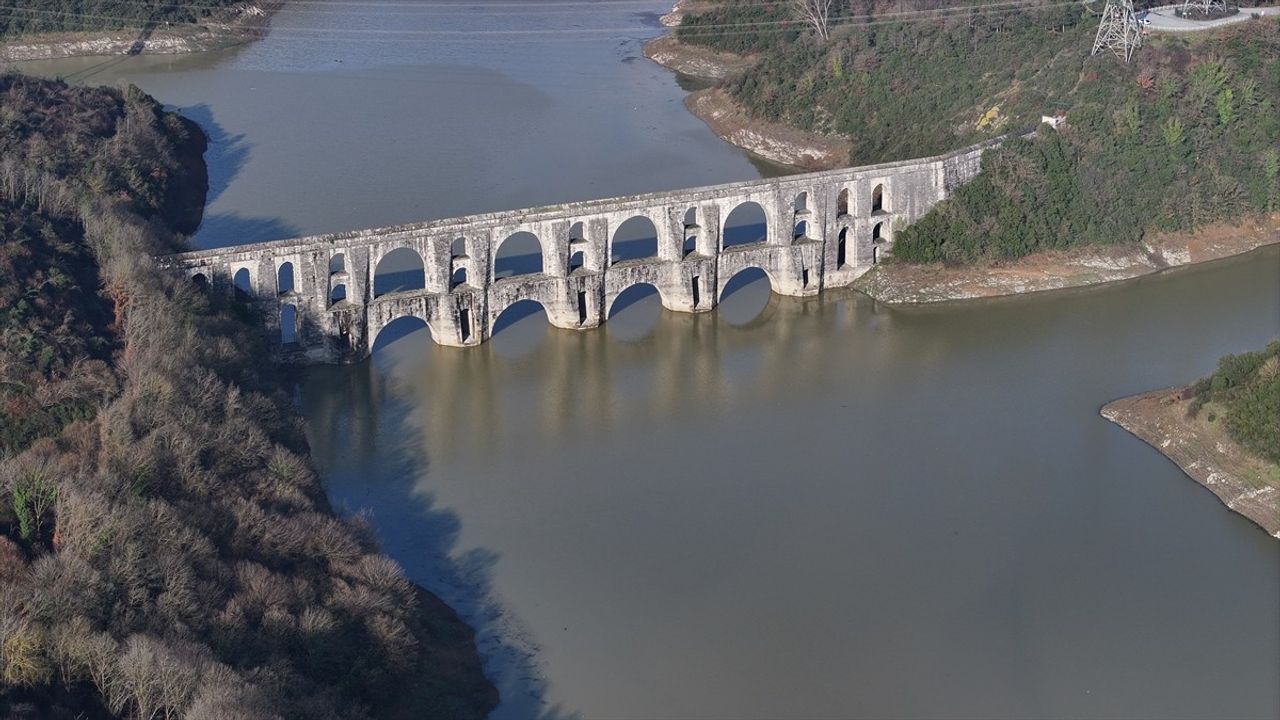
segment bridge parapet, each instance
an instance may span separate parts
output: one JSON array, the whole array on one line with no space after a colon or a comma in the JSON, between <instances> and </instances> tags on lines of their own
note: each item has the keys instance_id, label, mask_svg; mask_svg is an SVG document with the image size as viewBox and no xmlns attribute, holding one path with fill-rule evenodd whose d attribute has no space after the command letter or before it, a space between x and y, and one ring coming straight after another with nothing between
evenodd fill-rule
<instances>
[{"instance_id":1,"label":"bridge parapet","mask_svg":"<svg viewBox=\"0 0 1280 720\"><path fill-rule=\"evenodd\" d=\"M160 257L160 263L208 285L213 292L235 293L262 309L267 331L280 340L281 357L298 362L352 362L368 355L379 332L396 319L414 316L427 324L436 343L469 347L486 341L500 314L522 299L539 302L555 326L588 330L605 322L618 295L641 282L655 286L666 309L682 312L706 312L716 307L730 278L748 268L762 268L776 293L809 297L828 287L847 285L890 253L895 232L916 220L978 172L982 152L1001 143L1001 138L935 157L728 184L491 213L380 228L202 250ZM376 288L377 267L394 252L405 256L404 248L417 255L423 273L420 288L386 293ZM539 271L500 278L498 250L505 240L525 232L538 240ZM615 260L619 227L635 217L648 219L656 233L656 251L643 259ZM725 224L735 208L757 204L765 219L762 236L755 242L727 246Z\"/></svg>"}]
</instances>

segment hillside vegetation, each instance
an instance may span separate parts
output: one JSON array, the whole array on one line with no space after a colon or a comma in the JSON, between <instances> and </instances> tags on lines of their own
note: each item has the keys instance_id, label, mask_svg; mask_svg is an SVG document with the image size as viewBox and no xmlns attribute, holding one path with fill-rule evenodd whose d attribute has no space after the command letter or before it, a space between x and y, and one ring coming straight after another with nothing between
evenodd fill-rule
<instances>
[{"instance_id":1,"label":"hillside vegetation","mask_svg":"<svg viewBox=\"0 0 1280 720\"><path fill-rule=\"evenodd\" d=\"M36 33L132 28L147 29L168 24L191 23L222 16L225 10L241 0L180 0L176 1L148 0L0 0L0 38Z\"/></svg>"},{"instance_id":2,"label":"hillside vegetation","mask_svg":"<svg viewBox=\"0 0 1280 720\"><path fill-rule=\"evenodd\" d=\"M191 127L139 91L89 90L10 74L0 77L0 214L5 223L0 321L4 447L0 467L0 717L244 718L483 717L496 699L481 673L469 631L440 601L408 582L394 563L380 554L366 525L334 516L312 467L300 422L268 363L251 316L153 268L151 254L181 247L172 229L192 222L181 197L203 196L204 170L182 160L203 148Z\"/></svg>"},{"instance_id":3,"label":"hillside vegetation","mask_svg":"<svg viewBox=\"0 0 1280 720\"><path fill-rule=\"evenodd\" d=\"M1280 464L1280 341L1274 341L1261 351L1226 356L1221 359L1214 374L1202 380L1192 388L1194 399L1188 410L1193 416L1203 412L1207 404L1212 403L1219 410L1226 430L1230 437L1252 452L1274 463Z\"/></svg>"},{"instance_id":4,"label":"hillside vegetation","mask_svg":"<svg viewBox=\"0 0 1280 720\"><path fill-rule=\"evenodd\" d=\"M1110 56L1088 57L1098 18L1079 5L1061 4L998 11L977 11L934 21L838 26L827 43L789 28L758 24L730 32L723 24L759 22L764 14L782 12L783 4L740 6L728 2L703 15L690 17L677 33L682 41L760 55L755 67L725 83L733 98L752 115L818 133L842 135L852 143L850 163L862 164L941 153L989 137L1036 126L1041 116L1066 113L1067 125L987 154L980 177L913 226L895 234L894 258L912 262L961 262L1018 257L1035 251L1091 243L1133 243L1155 230L1186 230L1213 221L1276 209L1280 201L1280 21L1255 21L1200 37L1152 36L1130 65ZM921 10L928 4L858 5L857 15ZM856 14L852 5L836 1L844 15Z\"/></svg>"}]
</instances>

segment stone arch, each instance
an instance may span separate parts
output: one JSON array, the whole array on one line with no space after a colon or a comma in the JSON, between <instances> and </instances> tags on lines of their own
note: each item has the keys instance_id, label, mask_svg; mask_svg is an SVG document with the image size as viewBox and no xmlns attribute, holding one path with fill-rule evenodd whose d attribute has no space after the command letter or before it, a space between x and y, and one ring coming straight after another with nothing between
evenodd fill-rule
<instances>
[{"instance_id":1,"label":"stone arch","mask_svg":"<svg viewBox=\"0 0 1280 720\"><path fill-rule=\"evenodd\" d=\"M292 262L287 261L280 264L277 270L277 292L281 295L294 292L295 288L294 267Z\"/></svg>"},{"instance_id":2,"label":"stone arch","mask_svg":"<svg viewBox=\"0 0 1280 720\"><path fill-rule=\"evenodd\" d=\"M527 231L517 231L507 236L496 246L493 256L493 271L495 280L510 277L532 274L540 274L544 272L543 247L541 241L534 233Z\"/></svg>"},{"instance_id":3,"label":"stone arch","mask_svg":"<svg viewBox=\"0 0 1280 720\"><path fill-rule=\"evenodd\" d=\"M841 229L838 235L836 261L836 265L837 269L845 267L848 263L848 228L846 227Z\"/></svg>"},{"instance_id":4,"label":"stone arch","mask_svg":"<svg viewBox=\"0 0 1280 720\"><path fill-rule=\"evenodd\" d=\"M690 208L684 213L683 224L684 228L682 238L682 257L697 253L697 243L700 230L700 226L698 222L698 208L695 206Z\"/></svg>"},{"instance_id":5,"label":"stone arch","mask_svg":"<svg viewBox=\"0 0 1280 720\"><path fill-rule=\"evenodd\" d=\"M748 265L737 270L724 282L719 292L718 301L722 301L746 285L756 281L762 276L767 280L771 293L776 293L778 285L771 273L760 265Z\"/></svg>"},{"instance_id":6,"label":"stone arch","mask_svg":"<svg viewBox=\"0 0 1280 720\"><path fill-rule=\"evenodd\" d=\"M378 297L389 293L425 289L425 264L422 257L415 248L400 245L381 256L376 263L373 278L374 297Z\"/></svg>"},{"instance_id":7,"label":"stone arch","mask_svg":"<svg viewBox=\"0 0 1280 720\"><path fill-rule=\"evenodd\" d=\"M655 223L646 215L634 215L623 222L614 230L610 242L610 264L632 260L658 258L658 231Z\"/></svg>"},{"instance_id":8,"label":"stone arch","mask_svg":"<svg viewBox=\"0 0 1280 720\"><path fill-rule=\"evenodd\" d=\"M616 313L621 311L633 304L651 295L656 294L665 306L666 298L661 289L656 284L648 282L636 282L619 291L609 302L606 313L605 318L612 318Z\"/></svg>"},{"instance_id":9,"label":"stone arch","mask_svg":"<svg viewBox=\"0 0 1280 720\"><path fill-rule=\"evenodd\" d=\"M400 315L381 325L371 337L369 346L371 355L386 347L405 336L422 328L426 328L434 340L434 331L430 324L417 315ZM388 333L387 330L394 327L398 328Z\"/></svg>"},{"instance_id":10,"label":"stone arch","mask_svg":"<svg viewBox=\"0 0 1280 720\"><path fill-rule=\"evenodd\" d=\"M286 346L299 344L299 327L297 307L289 302L280 306L280 320L281 344Z\"/></svg>"},{"instance_id":11,"label":"stone arch","mask_svg":"<svg viewBox=\"0 0 1280 720\"><path fill-rule=\"evenodd\" d=\"M886 239L883 234L884 222L877 222L873 227L871 237L872 243L877 243L882 242Z\"/></svg>"},{"instance_id":12,"label":"stone arch","mask_svg":"<svg viewBox=\"0 0 1280 720\"><path fill-rule=\"evenodd\" d=\"M233 285L236 298L240 300L247 300L253 296L253 287L251 274L248 268L240 268L235 273L233 277Z\"/></svg>"},{"instance_id":13,"label":"stone arch","mask_svg":"<svg viewBox=\"0 0 1280 720\"><path fill-rule=\"evenodd\" d=\"M334 285L330 292L329 299L330 303L334 303L343 301L347 299L347 289L345 283L341 283Z\"/></svg>"},{"instance_id":14,"label":"stone arch","mask_svg":"<svg viewBox=\"0 0 1280 720\"><path fill-rule=\"evenodd\" d=\"M842 216L847 216L849 213L849 203L850 193L849 188L845 187L840 189L837 195L836 205L837 211L837 217Z\"/></svg>"},{"instance_id":15,"label":"stone arch","mask_svg":"<svg viewBox=\"0 0 1280 720\"><path fill-rule=\"evenodd\" d=\"M586 245L585 232L585 222L576 220L570 227L568 233L568 259L567 272L572 273L585 267L585 249Z\"/></svg>"},{"instance_id":16,"label":"stone arch","mask_svg":"<svg viewBox=\"0 0 1280 720\"><path fill-rule=\"evenodd\" d=\"M755 201L747 200L738 204L726 215L722 228L722 249L739 246L766 244L769 240L768 216L761 204Z\"/></svg>"},{"instance_id":17,"label":"stone arch","mask_svg":"<svg viewBox=\"0 0 1280 720\"><path fill-rule=\"evenodd\" d=\"M733 273L721 288L717 311L720 320L732 326L741 327L751 326L763 321L768 315L768 310L774 303L777 287L775 280L768 271L757 265L748 265ZM763 277L767 283L760 297L752 297L752 294L738 292L757 283Z\"/></svg>"},{"instance_id":18,"label":"stone arch","mask_svg":"<svg viewBox=\"0 0 1280 720\"><path fill-rule=\"evenodd\" d=\"M466 267L457 267L454 271L450 279L450 290L466 285L468 276Z\"/></svg>"},{"instance_id":19,"label":"stone arch","mask_svg":"<svg viewBox=\"0 0 1280 720\"><path fill-rule=\"evenodd\" d=\"M886 207L884 193L884 187L883 183L879 183L873 188L871 196L871 214L884 213Z\"/></svg>"},{"instance_id":20,"label":"stone arch","mask_svg":"<svg viewBox=\"0 0 1280 720\"><path fill-rule=\"evenodd\" d=\"M196 272L191 277L191 281L198 289L207 290L209 286L208 276L202 272Z\"/></svg>"},{"instance_id":21,"label":"stone arch","mask_svg":"<svg viewBox=\"0 0 1280 720\"><path fill-rule=\"evenodd\" d=\"M550 316L542 302L531 298L523 298L509 304L495 315L490 327L490 338L519 321L527 317L541 313L546 321L550 324Z\"/></svg>"},{"instance_id":22,"label":"stone arch","mask_svg":"<svg viewBox=\"0 0 1280 720\"><path fill-rule=\"evenodd\" d=\"M809 239L809 218L811 214L809 206L809 195L808 191L801 191L794 199L792 203L792 240Z\"/></svg>"},{"instance_id":23,"label":"stone arch","mask_svg":"<svg viewBox=\"0 0 1280 720\"><path fill-rule=\"evenodd\" d=\"M452 240L450 244L450 258L455 259L464 258L468 256L465 237L459 236Z\"/></svg>"},{"instance_id":24,"label":"stone arch","mask_svg":"<svg viewBox=\"0 0 1280 720\"><path fill-rule=\"evenodd\" d=\"M329 259L329 273L331 274L346 273L345 253L341 252L334 252Z\"/></svg>"}]
</instances>

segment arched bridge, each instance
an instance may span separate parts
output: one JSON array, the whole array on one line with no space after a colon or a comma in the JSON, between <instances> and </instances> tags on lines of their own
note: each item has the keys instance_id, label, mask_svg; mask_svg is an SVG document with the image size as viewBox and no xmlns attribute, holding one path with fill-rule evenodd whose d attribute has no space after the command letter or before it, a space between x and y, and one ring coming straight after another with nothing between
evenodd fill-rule
<instances>
[{"instance_id":1,"label":"arched bridge","mask_svg":"<svg viewBox=\"0 0 1280 720\"><path fill-rule=\"evenodd\" d=\"M379 332L397 318L416 317L427 323L435 343L469 347L487 341L496 320L507 308L524 299L539 302L556 327L586 329L605 323L615 299L627 288L643 283L655 286L666 309L684 312L704 312L715 308L729 280L744 269L761 268L776 293L803 297L852 282L892 250L893 236L978 173L982 151L999 144L998 139L941 156L736 183L483 214L457 218L189 252L161 257L160 263L218 291L258 305L285 361L315 363L356 361L368 355ZM381 267L394 261L408 264L411 288L381 288ZM641 258L625 251L624 225L646 227L651 237ZM505 263L501 256L504 243L535 245L538 249L523 263ZM751 234L735 233L733 218L746 211L762 219Z\"/></svg>"}]
</instances>

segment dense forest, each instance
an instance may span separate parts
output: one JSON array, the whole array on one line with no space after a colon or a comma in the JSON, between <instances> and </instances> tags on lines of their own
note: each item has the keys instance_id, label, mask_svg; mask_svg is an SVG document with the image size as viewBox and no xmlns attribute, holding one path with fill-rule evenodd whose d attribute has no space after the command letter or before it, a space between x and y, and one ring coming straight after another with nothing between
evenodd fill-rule
<instances>
[{"instance_id":1,"label":"dense forest","mask_svg":"<svg viewBox=\"0 0 1280 720\"><path fill-rule=\"evenodd\" d=\"M240 718L483 717L495 702L494 692L482 676L469 629L435 598L407 581L395 563L380 554L363 521L334 516L311 464L301 426L245 310L154 269L150 256L182 247L175 230L190 230L204 194L203 135L138 90L84 89L10 74L0 76L0 213L5 223L0 265L0 429L0 715L8 717Z\"/></svg>"},{"instance_id":2,"label":"dense forest","mask_svg":"<svg viewBox=\"0 0 1280 720\"><path fill-rule=\"evenodd\" d=\"M1275 463L1280 463L1280 341L1274 341L1261 351L1226 356L1221 359L1214 374L1192 387L1193 401L1187 410L1194 416L1205 411L1206 404L1213 403L1222 414L1221 419L1227 432L1232 438L1251 451ZM1219 419L1216 415L1205 418L1212 422Z\"/></svg>"},{"instance_id":3,"label":"dense forest","mask_svg":"<svg viewBox=\"0 0 1280 720\"><path fill-rule=\"evenodd\" d=\"M879 13L928 11L930 4L854 5L838 1L831 39L825 43L794 25L769 25L772 15L786 16L785 3L738 5L729 2L687 19L677 33L681 40L760 56L754 67L725 83L732 96L751 114L815 132L844 136L852 143L851 163L862 164L941 153L989 137L1037 126L1042 115L1065 114L1066 124L987 154L980 177L895 239L894 256L900 260L964 262L1021 256L1034 251L1081 244L1137 242L1149 231L1185 229L1280 207L1280 21L1256 21L1200 36L1151 36L1130 65L1110 55L1088 57L1098 18L1080 5L1056 3L960 13L925 21L864 23Z\"/></svg>"},{"instance_id":4,"label":"dense forest","mask_svg":"<svg viewBox=\"0 0 1280 720\"><path fill-rule=\"evenodd\" d=\"M192 23L222 16L226 9L240 0L58 0L0 0L0 38L32 33L133 28L146 29L172 24Z\"/></svg>"}]
</instances>

